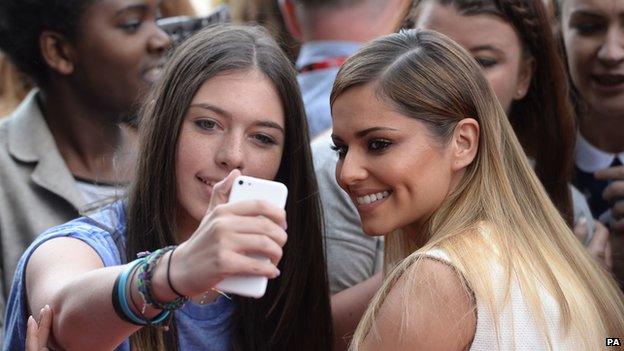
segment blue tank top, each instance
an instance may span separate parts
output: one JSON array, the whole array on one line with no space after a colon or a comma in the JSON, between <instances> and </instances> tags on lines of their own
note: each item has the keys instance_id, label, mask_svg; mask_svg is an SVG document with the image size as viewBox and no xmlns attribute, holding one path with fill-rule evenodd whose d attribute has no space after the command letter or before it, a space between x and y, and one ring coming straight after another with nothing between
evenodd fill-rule
<instances>
[{"instance_id":1,"label":"blue tank top","mask_svg":"<svg viewBox=\"0 0 624 351\"><path fill-rule=\"evenodd\" d=\"M119 201L88 217L82 217L50 229L36 239L29 247L22 256L16 270L5 312L5 337L3 350L24 350L28 312L24 279L25 273L25 266L35 249L48 240L59 237L69 237L78 239L83 241L93 248L101 258L105 267L120 265L126 262L124 253L125 239L125 211L123 202ZM200 305L190 302L175 312L175 316L178 330L180 350L211 350L218 351L230 349L230 333L228 323L233 311L234 305L231 301L221 295L216 301L206 305ZM129 343L126 339L116 350L130 351Z\"/></svg>"}]
</instances>

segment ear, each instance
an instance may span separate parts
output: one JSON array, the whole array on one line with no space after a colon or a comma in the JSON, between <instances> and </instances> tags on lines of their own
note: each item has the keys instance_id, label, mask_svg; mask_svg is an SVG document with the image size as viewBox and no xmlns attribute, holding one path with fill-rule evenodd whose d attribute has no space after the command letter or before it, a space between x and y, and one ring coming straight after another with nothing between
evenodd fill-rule
<instances>
[{"instance_id":1,"label":"ear","mask_svg":"<svg viewBox=\"0 0 624 351\"><path fill-rule=\"evenodd\" d=\"M453 149L453 156L452 170L457 171L466 167L473 161L476 156L478 149L480 134L480 127L477 121L472 118L466 118L457 123L453 135L452 145Z\"/></svg>"},{"instance_id":2,"label":"ear","mask_svg":"<svg viewBox=\"0 0 624 351\"><path fill-rule=\"evenodd\" d=\"M43 31L39 37L39 43L41 54L46 64L54 71L62 75L70 75L74 70L75 58L72 44L67 39L67 38L59 33L52 31Z\"/></svg>"},{"instance_id":3,"label":"ear","mask_svg":"<svg viewBox=\"0 0 624 351\"><path fill-rule=\"evenodd\" d=\"M534 57L530 57L522 60L517 80L516 91L514 95L514 100L520 100L525 97L527 93L530 86L535 69L536 66Z\"/></svg>"},{"instance_id":4,"label":"ear","mask_svg":"<svg viewBox=\"0 0 624 351\"><path fill-rule=\"evenodd\" d=\"M297 11L297 5L293 2L297 0L279 0L278 3L280 11L284 19L285 25L287 29L290 33L297 41L302 42L303 40L303 36L301 30L301 25L298 20Z\"/></svg>"}]
</instances>

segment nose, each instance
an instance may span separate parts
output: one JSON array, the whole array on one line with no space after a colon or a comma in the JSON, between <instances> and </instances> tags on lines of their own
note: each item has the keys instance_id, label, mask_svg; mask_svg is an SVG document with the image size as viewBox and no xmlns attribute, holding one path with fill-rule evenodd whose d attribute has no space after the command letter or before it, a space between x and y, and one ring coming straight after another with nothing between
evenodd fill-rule
<instances>
[{"instance_id":1,"label":"nose","mask_svg":"<svg viewBox=\"0 0 624 351\"><path fill-rule=\"evenodd\" d=\"M164 54L164 52L172 46L172 42L168 34L161 29L158 25L154 24L153 29L154 27L153 31L148 39L148 51L155 54L160 55Z\"/></svg>"},{"instance_id":2,"label":"nose","mask_svg":"<svg viewBox=\"0 0 624 351\"><path fill-rule=\"evenodd\" d=\"M613 26L616 28L611 28L607 33L605 40L598 52L598 58L603 64L611 66L616 65L624 61L624 34L618 26Z\"/></svg>"},{"instance_id":3,"label":"nose","mask_svg":"<svg viewBox=\"0 0 624 351\"><path fill-rule=\"evenodd\" d=\"M244 154L242 142L242 137L235 135L227 135L224 139L216 153L215 161L219 167L226 169L228 171L235 169L243 169Z\"/></svg>"},{"instance_id":4,"label":"nose","mask_svg":"<svg viewBox=\"0 0 624 351\"><path fill-rule=\"evenodd\" d=\"M336 179L339 185L345 190L349 187L354 185L363 180L368 176L368 172L364 166L362 161L355 151L348 151L343 159L338 161L336 165Z\"/></svg>"}]
</instances>

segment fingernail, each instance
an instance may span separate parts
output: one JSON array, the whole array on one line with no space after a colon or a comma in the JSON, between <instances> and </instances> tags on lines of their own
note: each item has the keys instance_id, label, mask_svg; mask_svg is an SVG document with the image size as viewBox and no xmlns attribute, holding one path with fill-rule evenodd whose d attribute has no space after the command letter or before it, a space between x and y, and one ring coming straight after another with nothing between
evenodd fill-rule
<instances>
[{"instance_id":1,"label":"fingernail","mask_svg":"<svg viewBox=\"0 0 624 351\"><path fill-rule=\"evenodd\" d=\"M585 225L587 224L587 220L585 216L582 216L579 218L578 225Z\"/></svg>"},{"instance_id":2,"label":"fingernail","mask_svg":"<svg viewBox=\"0 0 624 351\"><path fill-rule=\"evenodd\" d=\"M48 312L50 309L50 307L47 303L44 307L44 310L45 308Z\"/></svg>"},{"instance_id":3,"label":"fingernail","mask_svg":"<svg viewBox=\"0 0 624 351\"><path fill-rule=\"evenodd\" d=\"M35 320L33 316L31 314L28 319L28 323L29 322L32 320L34 323L35 321Z\"/></svg>"},{"instance_id":4,"label":"fingernail","mask_svg":"<svg viewBox=\"0 0 624 351\"><path fill-rule=\"evenodd\" d=\"M275 278L279 277L281 273L279 269L276 269Z\"/></svg>"},{"instance_id":5,"label":"fingernail","mask_svg":"<svg viewBox=\"0 0 624 351\"><path fill-rule=\"evenodd\" d=\"M282 229L287 230L288 227L287 222L284 222L283 226L282 224Z\"/></svg>"},{"instance_id":6,"label":"fingernail","mask_svg":"<svg viewBox=\"0 0 624 351\"><path fill-rule=\"evenodd\" d=\"M43 307L42 309L41 307L40 314L43 314L45 309L45 307Z\"/></svg>"}]
</instances>

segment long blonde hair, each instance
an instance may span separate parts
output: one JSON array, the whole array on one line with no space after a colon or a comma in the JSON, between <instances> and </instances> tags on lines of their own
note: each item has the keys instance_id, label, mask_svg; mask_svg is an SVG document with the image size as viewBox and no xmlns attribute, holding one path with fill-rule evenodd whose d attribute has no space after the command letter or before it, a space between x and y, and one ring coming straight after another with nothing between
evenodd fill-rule
<instances>
[{"instance_id":1,"label":"long blonde hair","mask_svg":"<svg viewBox=\"0 0 624 351\"><path fill-rule=\"evenodd\" d=\"M338 73L331 96L332 104L339 95L355 86L374 82L380 99L401 113L424 122L435 136L442 142L449 140L457 123L464 118L475 118L480 126L480 138L476 158L467 168L458 186L428 220L420 239L401 235L400 229L386 236L385 263L388 270L392 268L356 330L352 344L352 349L357 349L374 326L374 320L387 295L401 276L413 274L414 270L407 270L426 251L436 246L446 252L476 298L484 303L497 320L508 298L512 279L516 280L541 330L547 330L540 292L543 288L554 298L561 313L562 326L567 333L578 337L585 349L597 349L606 336L624 335L624 298L611 277L588 254L575 237L551 201L531 167L504 112L473 59L460 46L441 34L425 30L411 30L380 38L363 48L346 62ZM502 302L495 296L491 280L483 278L489 276L493 259L505 269L506 299ZM487 237L478 234L485 223L489 229ZM543 333L552 348L550 335Z\"/></svg>"}]
</instances>

